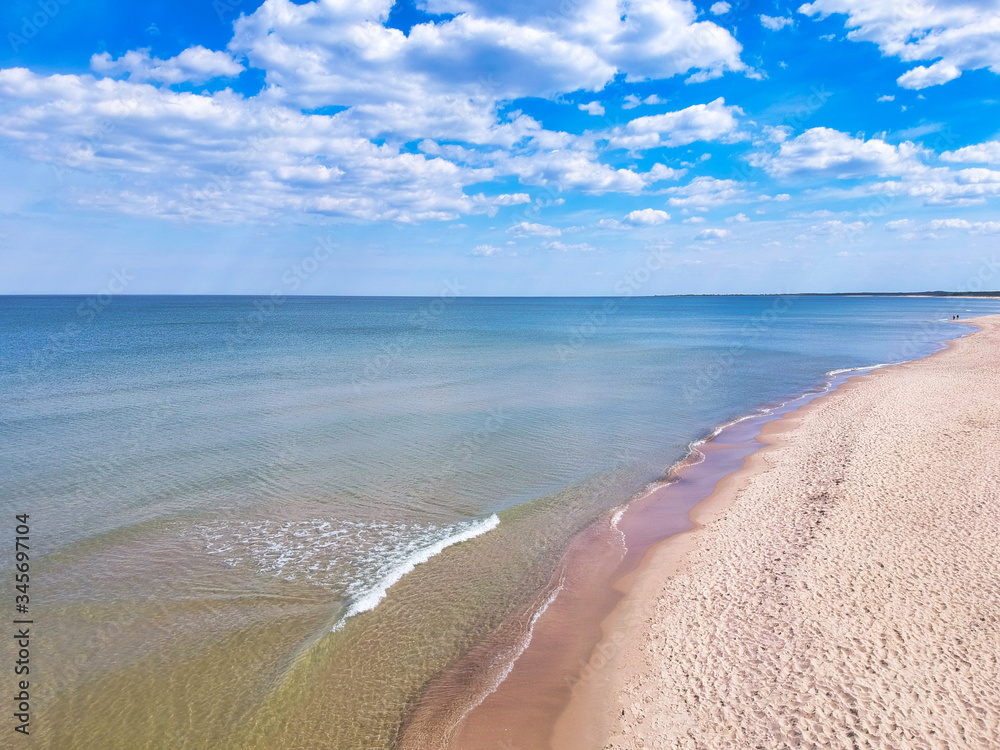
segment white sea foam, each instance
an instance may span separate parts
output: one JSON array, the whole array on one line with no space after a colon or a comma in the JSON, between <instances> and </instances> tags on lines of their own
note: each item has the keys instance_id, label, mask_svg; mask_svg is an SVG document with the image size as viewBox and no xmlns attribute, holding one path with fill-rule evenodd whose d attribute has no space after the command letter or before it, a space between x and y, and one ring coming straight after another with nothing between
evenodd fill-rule
<instances>
[{"instance_id":1,"label":"white sea foam","mask_svg":"<svg viewBox=\"0 0 1000 750\"><path fill-rule=\"evenodd\" d=\"M838 369L833 370L826 373L827 376L834 376L849 372L854 372L868 370L873 370L896 365L902 364L902 360L897 362L881 363L872 365L855 367Z\"/></svg>"},{"instance_id":2,"label":"white sea foam","mask_svg":"<svg viewBox=\"0 0 1000 750\"><path fill-rule=\"evenodd\" d=\"M619 534L624 553L628 553L626 538L624 532L620 529L619 524L627 507L627 504L618 508L613 515L611 519L611 527Z\"/></svg>"},{"instance_id":3,"label":"white sea foam","mask_svg":"<svg viewBox=\"0 0 1000 750\"><path fill-rule=\"evenodd\" d=\"M222 522L198 527L208 554L220 556L227 565L234 567L250 567L260 574L274 576L293 581L303 580L328 587L340 598L349 603L347 612L334 628L339 630L347 618L373 608L385 597L387 589L418 565L452 545L478 536L496 527L500 519L494 514L488 518L446 525L414 524L384 521L362 521L313 519L294 521L258 521Z\"/></svg>"},{"instance_id":4,"label":"white sea foam","mask_svg":"<svg viewBox=\"0 0 1000 750\"><path fill-rule=\"evenodd\" d=\"M455 533L417 550L381 579L371 588L355 599L344 615L331 629L335 632L340 630L349 618L361 613L374 609L386 595L388 589L418 565L425 562L440 553L446 548L479 536L497 527L500 522L497 515L493 514L488 518L468 524Z\"/></svg>"}]
</instances>

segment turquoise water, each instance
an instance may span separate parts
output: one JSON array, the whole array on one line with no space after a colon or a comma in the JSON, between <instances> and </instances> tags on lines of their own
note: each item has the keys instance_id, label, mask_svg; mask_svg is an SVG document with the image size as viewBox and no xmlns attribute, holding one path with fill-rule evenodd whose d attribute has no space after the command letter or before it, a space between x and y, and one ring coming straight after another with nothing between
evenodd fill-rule
<instances>
[{"instance_id":1,"label":"turquoise water","mask_svg":"<svg viewBox=\"0 0 1000 750\"><path fill-rule=\"evenodd\" d=\"M116 563L95 562L117 549L121 560L156 541L166 567L182 571L217 565L231 588L297 581L329 611L322 633L339 630L347 619L394 601L393 583L434 572L425 560L457 558L458 544L474 549L505 528L518 530L507 550L527 570L548 571L570 535L661 477L695 440L728 419L813 388L832 370L905 360L928 354L968 330L950 317L999 312L997 300L880 297L708 297L608 299L121 297L4 297L0 299L0 459L3 513L31 512L38 552L71 555L77 587L52 590L54 605L104 595ZM432 672L545 581L541 574L485 597L475 605L493 613L456 624L454 648L425 658ZM466 575L496 578L498 561L473 558ZM354 626L379 634L379 619L370 617Z\"/></svg>"}]
</instances>

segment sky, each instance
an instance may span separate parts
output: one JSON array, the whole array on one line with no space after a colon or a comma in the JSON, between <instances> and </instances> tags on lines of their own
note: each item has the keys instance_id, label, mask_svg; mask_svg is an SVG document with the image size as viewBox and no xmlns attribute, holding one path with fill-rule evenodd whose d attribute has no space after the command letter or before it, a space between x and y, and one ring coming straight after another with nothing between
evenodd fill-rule
<instances>
[{"instance_id":1,"label":"sky","mask_svg":"<svg viewBox=\"0 0 1000 750\"><path fill-rule=\"evenodd\" d=\"M491 295L607 295L1000 289L1000 0L817 0L811 3L663 0L158 0L6 0L0 17L0 293Z\"/></svg>"}]
</instances>

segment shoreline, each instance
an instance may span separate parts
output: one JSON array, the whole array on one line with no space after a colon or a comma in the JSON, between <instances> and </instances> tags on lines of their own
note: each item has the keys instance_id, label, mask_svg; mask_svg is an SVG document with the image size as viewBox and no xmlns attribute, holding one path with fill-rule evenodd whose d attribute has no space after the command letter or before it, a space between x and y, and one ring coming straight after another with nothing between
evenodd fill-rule
<instances>
[{"instance_id":1,"label":"shoreline","mask_svg":"<svg viewBox=\"0 0 1000 750\"><path fill-rule=\"evenodd\" d=\"M921 367L964 351L963 342L975 341L974 335L1000 331L1000 315L960 321L978 328L961 337L946 342L943 348L925 357L882 368L878 375L870 372L852 376L836 388L764 425L756 439L761 445L745 459L742 468L724 477L711 493L689 511L693 528L675 535L652 547L639 566L618 582L623 597L601 624L603 637L588 663L591 678L580 684L558 718L546 746L558 750L633 747L651 742L656 747L716 747L718 742L732 742L742 720L736 716L741 707L723 702L713 720L728 732L705 736L697 732L703 728L681 711L660 708L664 696L656 691L669 681L665 672L654 676L655 668L665 662L647 656L665 634L663 599L664 586L685 575L695 576L704 569L706 531L733 509L755 479L763 486L776 464L768 459L777 452L797 444L807 452L800 426L813 415L814 423L827 405L859 389L863 394L873 377L912 366ZM963 736L969 747L990 747L989 742L1000 743L999 711L993 711L993 733L986 727L986 741L979 744ZM796 719L779 727L791 737L802 739L802 730ZM773 733L757 726L755 741L775 742ZM817 487L825 494L829 485L821 476ZM711 598L700 581L689 581L689 585L702 587L702 595ZM824 726L808 729L821 738ZM771 727L781 725L781 716L772 719ZM856 717L860 707L850 709ZM850 705L860 705L851 697ZM699 553L703 558L691 561Z\"/></svg>"},{"instance_id":2,"label":"shoreline","mask_svg":"<svg viewBox=\"0 0 1000 750\"><path fill-rule=\"evenodd\" d=\"M717 425L707 436L690 442L687 454L672 466L665 477L582 533L571 544L555 577L532 605L516 619L531 626L513 637L524 639L511 649L509 632L499 632L474 649L430 685L406 721L400 745L402 749L431 747L467 748L494 746L497 742L521 748L583 748L577 733L566 741L560 740L561 727L583 725L572 718L582 686L598 683L610 656L621 648L620 638L607 635L621 633L621 628L607 625L620 609L650 557L659 546L675 548L682 554L691 548L690 535L701 528L701 514L730 477L741 474L745 463L761 449L760 432L807 407L827 398L868 373L902 364L894 362L831 371L812 389L777 404L765 406ZM477 683L475 674L492 668L501 676ZM476 694L473 700L458 698L459 686ZM919 359L933 357L949 347L944 341L940 349ZM663 526L664 505L668 510L667 528ZM496 670L497 665L505 656L509 661ZM620 520L632 528L619 529ZM558 599L550 593L558 587Z\"/></svg>"}]
</instances>

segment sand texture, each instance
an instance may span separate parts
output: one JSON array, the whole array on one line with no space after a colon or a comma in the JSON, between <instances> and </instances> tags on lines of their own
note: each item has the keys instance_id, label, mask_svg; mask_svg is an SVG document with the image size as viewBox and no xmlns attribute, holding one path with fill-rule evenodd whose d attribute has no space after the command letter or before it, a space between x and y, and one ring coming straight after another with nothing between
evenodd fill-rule
<instances>
[{"instance_id":1,"label":"sand texture","mask_svg":"<svg viewBox=\"0 0 1000 750\"><path fill-rule=\"evenodd\" d=\"M635 748L880 748L900 750L1000 747L1000 317L975 321L984 329L931 358L874 372L775 424L766 448L754 455L731 489L729 506L707 505L694 511L707 525L689 534L696 544L663 546L654 552L606 628L606 642L615 644L597 706L581 713L586 687L576 692L570 710L576 747ZM685 547L679 573L676 549ZM555 738L568 736L564 721Z\"/></svg>"}]
</instances>

